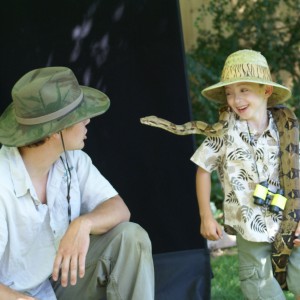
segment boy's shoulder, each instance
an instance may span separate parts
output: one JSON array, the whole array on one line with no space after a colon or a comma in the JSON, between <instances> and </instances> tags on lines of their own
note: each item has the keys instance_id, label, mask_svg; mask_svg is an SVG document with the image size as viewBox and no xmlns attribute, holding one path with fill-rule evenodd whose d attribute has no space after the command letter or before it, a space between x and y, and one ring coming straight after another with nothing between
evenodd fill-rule
<instances>
[{"instance_id":1,"label":"boy's shoulder","mask_svg":"<svg viewBox=\"0 0 300 300\"><path fill-rule=\"evenodd\" d=\"M275 122L281 137L284 136L290 136L294 135L294 139L295 138L299 139L299 123L298 119L293 110L285 106L281 105L270 108L271 113L273 118Z\"/></svg>"}]
</instances>

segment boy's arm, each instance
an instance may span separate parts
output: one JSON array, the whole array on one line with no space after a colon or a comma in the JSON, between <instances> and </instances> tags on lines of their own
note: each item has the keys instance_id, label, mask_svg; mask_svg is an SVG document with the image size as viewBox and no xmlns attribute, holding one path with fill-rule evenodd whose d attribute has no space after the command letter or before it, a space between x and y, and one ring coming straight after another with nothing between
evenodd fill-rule
<instances>
[{"instance_id":1,"label":"boy's arm","mask_svg":"<svg viewBox=\"0 0 300 300\"><path fill-rule=\"evenodd\" d=\"M209 240L217 240L222 238L222 229L219 223L214 219L213 214L211 210L210 204L211 186L211 177L210 173L199 167L197 171L196 178L196 189L200 215L201 221L200 232L203 237Z\"/></svg>"},{"instance_id":2,"label":"boy's arm","mask_svg":"<svg viewBox=\"0 0 300 300\"><path fill-rule=\"evenodd\" d=\"M2 284L0 284L0 300L35 300L35 298L22 294L13 290Z\"/></svg>"}]
</instances>

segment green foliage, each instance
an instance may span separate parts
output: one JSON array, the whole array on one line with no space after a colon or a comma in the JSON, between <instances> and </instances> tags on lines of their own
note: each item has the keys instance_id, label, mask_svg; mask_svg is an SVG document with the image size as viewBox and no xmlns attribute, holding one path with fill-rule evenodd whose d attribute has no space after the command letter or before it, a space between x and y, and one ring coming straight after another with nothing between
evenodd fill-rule
<instances>
[{"instance_id":1,"label":"green foliage","mask_svg":"<svg viewBox=\"0 0 300 300\"><path fill-rule=\"evenodd\" d=\"M274 80L291 88L293 94L292 99L288 102L290 107L294 109L297 116L300 116L300 65L300 0L222 0L218 1L210 0L207 4L203 4L199 10L199 15L195 24L198 30L199 35L196 46L186 55L192 105L194 119L214 123L218 120L218 109L217 105L205 99L201 94L202 89L219 81L222 69L228 55L240 49L251 49L261 52L267 59ZM222 200L221 189L217 182L216 175L213 179L214 187L212 200L219 209ZM197 136L197 141L199 145L203 140L203 136ZM211 26L205 26L211 22Z\"/></svg>"},{"instance_id":2,"label":"green foliage","mask_svg":"<svg viewBox=\"0 0 300 300\"><path fill-rule=\"evenodd\" d=\"M243 299L243 295L239 285L238 270L238 263L237 254L232 255L225 255L214 257L212 257L211 262L212 269L214 276L211 283L211 300L221 300Z\"/></svg>"}]
</instances>

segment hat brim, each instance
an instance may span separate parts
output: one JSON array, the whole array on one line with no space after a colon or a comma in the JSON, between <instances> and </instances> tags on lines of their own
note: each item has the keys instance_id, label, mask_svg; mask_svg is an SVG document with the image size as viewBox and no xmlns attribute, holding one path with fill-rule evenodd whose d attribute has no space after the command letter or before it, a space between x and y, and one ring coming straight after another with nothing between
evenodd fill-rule
<instances>
[{"instance_id":1,"label":"hat brim","mask_svg":"<svg viewBox=\"0 0 300 300\"><path fill-rule=\"evenodd\" d=\"M84 120L100 115L107 111L110 105L110 101L107 95L93 88L84 86L80 86L83 93L83 98L80 104L73 110L63 117L45 123L34 125L22 125L18 123L15 117L14 106L12 102L0 117L0 143L7 146L13 147L18 147L28 145L36 142L52 135L53 134Z\"/></svg>"},{"instance_id":2,"label":"hat brim","mask_svg":"<svg viewBox=\"0 0 300 300\"><path fill-rule=\"evenodd\" d=\"M233 83L246 82L262 84L269 85L273 86L273 91L272 95L268 98L268 107L272 107L278 104L284 103L286 101L291 97L291 91L286 87L271 81L259 79L239 78L238 80L234 79L230 81L226 81L220 82L204 89L201 92L203 96L210 100L220 104L226 104L227 102L225 91L224 87Z\"/></svg>"}]
</instances>

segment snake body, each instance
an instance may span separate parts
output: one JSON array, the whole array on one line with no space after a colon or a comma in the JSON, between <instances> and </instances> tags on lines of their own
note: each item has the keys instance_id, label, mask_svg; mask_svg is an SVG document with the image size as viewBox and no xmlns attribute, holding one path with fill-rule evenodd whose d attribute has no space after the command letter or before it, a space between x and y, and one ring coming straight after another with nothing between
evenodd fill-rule
<instances>
[{"instance_id":1,"label":"snake body","mask_svg":"<svg viewBox=\"0 0 300 300\"><path fill-rule=\"evenodd\" d=\"M294 113L289 108L282 106L270 108L278 129L280 140L280 183L284 188L285 196L288 200L284 209L282 220L279 230L272 245L272 251L271 258L274 277L276 278L282 289L288 289L286 281L286 277L288 266L288 260L293 248L293 240L295 236L295 231L300 218L300 188L299 151L299 125L298 120ZM178 125L161 118L154 116L145 117L140 119L142 124L163 129L178 135L201 134L208 136L223 136L224 130L228 125L229 115L229 107L221 108L218 122L212 125L206 123L201 121L196 121L188 122L182 125Z\"/></svg>"},{"instance_id":2,"label":"snake body","mask_svg":"<svg viewBox=\"0 0 300 300\"><path fill-rule=\"evenodd\" d=\"M220 136L223 134L223 130L228 126L229 115L227 106L220 110L219 121L216 123L211 125L207 123L200 121L193 121L180 125L175 124L171 122L156 116L149 116L141 118L140 121L142 124L163 129L170 132L174 134L180 135L201 134L207 136Z\"/></svg>"}]
</instances>

